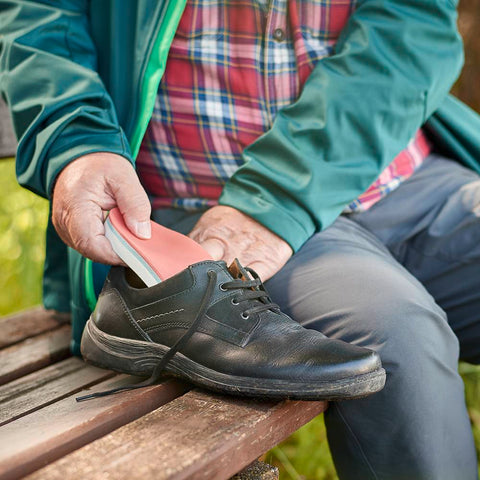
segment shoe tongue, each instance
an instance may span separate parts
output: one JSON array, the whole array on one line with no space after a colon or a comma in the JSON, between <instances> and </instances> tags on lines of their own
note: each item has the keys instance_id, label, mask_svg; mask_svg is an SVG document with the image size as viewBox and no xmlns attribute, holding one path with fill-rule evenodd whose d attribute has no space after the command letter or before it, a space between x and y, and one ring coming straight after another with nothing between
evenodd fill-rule
<instances>
[{"instance_id":1,"label":"shoe tongue","mask_svg":"<svg viewBox=\"0 0 480 480\"><path fill-rule=\"evenodd\" d=\"M240 263L238 259L236 257L234 260L228 268L229 273L231 274L234 279L240 279L244 281L248 281L252 279L248 273Z\"/></svg>"}]
</instances>

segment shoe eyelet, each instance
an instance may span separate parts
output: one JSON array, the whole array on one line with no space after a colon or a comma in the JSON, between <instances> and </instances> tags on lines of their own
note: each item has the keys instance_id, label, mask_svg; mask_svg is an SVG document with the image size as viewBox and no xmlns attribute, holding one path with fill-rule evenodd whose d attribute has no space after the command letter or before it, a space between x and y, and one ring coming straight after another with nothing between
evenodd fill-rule
<instances>
[{"instance_id":1,"label":"shoe eyelet","mask_svg":"<svg viewBox=\"0 0 480 480\"><path fill-rule=\"evenodd\" d=\"M228 289L224 288L224 284L223 283L219 285L219 289L223 292L226 292L227 290Z\"/></svg>"},{"instance_id":2,"label":"shoe eyelet","mask_svg":"<svg viewBox=\"0 0 480 480\"><path fill-rule=\"evenodd\" d=\"M237 299L236 298L232 298L231 300L231 304L234 305L239 305L239 303Z\"/></svg>"},{"instance_id":3,"label":"shoe eyelet","mask_svg":"<svg viewBox=\"0 0 480 480\"><path fill-rule=\"evenodd\" d=\"M246 313L242 312L241 317L246 320L251 316L248 314L244 314Z\"/></svg>"}]
</instances>

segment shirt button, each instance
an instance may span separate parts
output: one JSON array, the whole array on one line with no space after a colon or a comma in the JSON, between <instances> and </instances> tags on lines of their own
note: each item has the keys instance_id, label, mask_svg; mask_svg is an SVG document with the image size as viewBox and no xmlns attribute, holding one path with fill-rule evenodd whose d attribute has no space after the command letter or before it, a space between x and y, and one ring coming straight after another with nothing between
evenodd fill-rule
<instances>
[{"instance_id":1,"label":"shirt button","mask_svg":"<svg viewBox=\"0 0 480 480\"><path fill-rule=\"evenodd\" d=\"M273 37L275 41L280 42L284 41L286 36L284 30L280 28L276 28L273 33Z\"/></svg>"}]
</instances>

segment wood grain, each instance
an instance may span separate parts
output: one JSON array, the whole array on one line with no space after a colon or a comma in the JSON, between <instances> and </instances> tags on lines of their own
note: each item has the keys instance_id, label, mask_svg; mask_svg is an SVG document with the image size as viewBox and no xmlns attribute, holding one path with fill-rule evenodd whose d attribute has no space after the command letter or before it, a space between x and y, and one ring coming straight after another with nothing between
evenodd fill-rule
<instances>
[{"instance_id":1,"label":"wood grain","mask_svg":"<svg viewBox=\"0 0 480 480\"><path fill-rule=\"evenodd\" d=\"M62 324L69 323L70 319L70 314L62 313L51 310L46 310L42 307L35 307L30 309L25 310L14 315L2 317L0 319L0 349L12 345L28 338L31 338L37 335L57 328Z\"/></svg>"},{"instance_id":2,"label":"wood grain","mask_svg":"<svg viewBox=\"0 0 480 480\"><path fill-rule=\"evenodd\" d=\"M55 330L42 334L30 339L27 339L10 347L0 350L0 385L1 385L53 363L69 357L70 325L63 325Z\"/></svg>"},{"instance_id":3,"label":"wood grain","mask_svg":"<svg viewBox=\"0 0 480 480\"><path fill-rule=\"evenodd\" d=\"M0 387L0 426L64 398L94 384L115 376L114 372L87 365L84 361L76 357L72 357L18 379Z\"/></svg>"},{"instance_id":4,"label":"wood grain","mask_svg":"<svg viewBox=\"0 0 480 480\"><path fill-rule=\"evenodd\" d=\"M212 480L229 478L300 427L325 410L326 402L309 402L289 401L277 403L265 402L213 395L199 391L192 391L145 416L90 444L30 476L28 480L62 480L66 478L72 480L89 478L128 479L205 479Z\"/></svg>"},{"instance_id":5,"label":"wood grain","mask_svg":"<svg viewBox=\"0 0 480 480\"><path fill-rule=\"evenodd\" d=\"M114 378L40 409L0 427L0 480L17 479L110 432L115 429L136 419L184 393L189 386L170 379L162 384L78 403L74 400L76 396L95 391L101 391L136 382L138 378L125 375L119 375Z\"/></svg>"}]
</instances>

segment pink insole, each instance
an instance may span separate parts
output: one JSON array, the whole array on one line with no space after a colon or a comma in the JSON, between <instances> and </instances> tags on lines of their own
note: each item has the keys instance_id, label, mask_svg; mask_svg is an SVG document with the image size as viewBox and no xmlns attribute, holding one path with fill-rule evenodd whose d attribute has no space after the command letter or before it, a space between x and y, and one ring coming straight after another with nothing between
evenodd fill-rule
<instances>
[{"instance_id":1,"label":"pink insole","mask_svg":"<svg viewBox=\"0 0 480 480\"><path fill-rule=\"evenodd\" d=\"M115 208L110 211L109 216L111 223L117 231L123 238L144 260L155 272L159 276L162 281L178 273L194 263L206 260L213 260L207 251L202 248L198 243L186 236L151 221L152 235L150 239L144 240L137 237L128 229L118 208Z\"/></svg>"}]
</instances>

